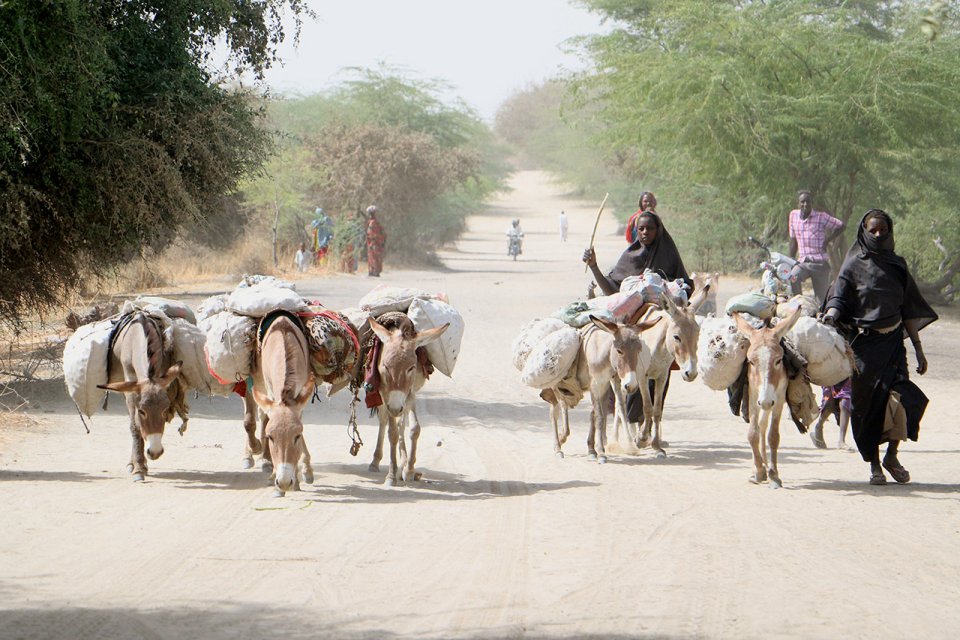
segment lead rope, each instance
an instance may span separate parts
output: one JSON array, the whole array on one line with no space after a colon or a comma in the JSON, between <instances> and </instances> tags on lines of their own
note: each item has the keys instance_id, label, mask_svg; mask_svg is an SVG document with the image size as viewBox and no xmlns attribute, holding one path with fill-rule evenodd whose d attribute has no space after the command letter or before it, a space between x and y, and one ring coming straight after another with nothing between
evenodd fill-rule
<instances>
[{"instance_id":1,"label":"lead rope","mask_svg":"<svg viewBox=\"0 0 960 640\"><path fill-rule=\"evenodd\" d=\"M352 442L349 451L352 456L356 456L363 443L359 433L356 416L356 407L359 401L359 385L353 386L353 398L350 405L350 416L348 424L348 434Z\"/></svg>"}]
</instances>

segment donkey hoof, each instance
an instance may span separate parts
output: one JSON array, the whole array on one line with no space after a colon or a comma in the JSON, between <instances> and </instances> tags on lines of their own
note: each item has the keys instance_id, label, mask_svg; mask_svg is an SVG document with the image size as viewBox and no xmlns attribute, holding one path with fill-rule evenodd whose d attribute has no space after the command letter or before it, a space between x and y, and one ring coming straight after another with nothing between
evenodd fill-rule
<instances>
[{"instance_id":1,"label":"donkey hoof","mask_svg":"<svg viewBox=\"0 0 960 640\"><path fill-rule=\"evenodd\" d=\"M126 466L126 468L127 472L132 474L134 471L134 466L132 463L128 463Z\"/></svg>"},{"instance_id":2,"label":"donkey hoof","mask_svg":"<svg viewBox=\"0 0 960 640\"><path fill-rule=\"evenodd\" d=\"M133 475L133 481L136 482L144 482L145 480L145 474L141 473L138 472Z\"/></svg>"},{"instance_id":3,"label":"donkey hoof","mask_svg":"<svg viewBox=\"0 0 960 640\"><path fill-rule=\"evenodd\" d=\"M782 488L782 482L777 474L769 473L768 477L769 479L769 486L773 489L777 489Z\"/></svg>"},{"instance_id":4,"label":"donkey hoof","mask_svg":"<svg viewBox=\"0 0 960 640\"><path fill-rule=\"evenodd\" d=\"M379 472L379 464L377 463L373 463L372 461L368 467L368 471L373 472Z\"/></svg>"},{"instance_id":5,"label":"donkey hoof","mask_svg":"<svg viewBox=\"0 0 960 640\"><path fill-rule=\"evenodd\" d=\"M564 459L564 453L561 451L557 451L556 450L555 455L558 459Z\"/></svg>"},{"instance_id":6,"label":"donkey hoof","mask_svg":"<svg viewBox=\"0 0 960 640\"><path fill-rule=\"evenodd\" d=\"M267 460L263 460L261 464L261 471L264 473L273 473L274 469L272 462Z\"/></svg>"},{"instance_id":7,"label":"donkey hoof","mask_svg":"<svg viewBox=\"0 0 960 640\"><path fill-rule=\"evenodd\" d=\"M314 480L314 475L312 469L306 469L302 474L302 481L306 484L313 484Z\"/></svg>"},{"instance_id":8,"label":"donkey hoof","mask_svg":"<svg viewBox=\"0 0 960 640\"><path fill-rule=\"evenodd\" d=\"M597 456L596 452L589 452L587 458L588 460L593 461L597 461Z\"/></svg>"},{"instance_id":9,"label":"donkey hoof","mask_svg":"<svg viewBox=\"0 0 960 640\"><path fill-rule=\"evenodd\" d=\"M656 457L659 458L666 458L667 456L666 452L661 449L656 451Z\"/></svg>"},{"instance_id":10,"label":"donkey hoof","mask_svg":"<svg viewBox=\"0 0 960 640\"><path fill-rule=\"evenodd\" d=\"M600 455L597 459L598 464L606 464L608 458L604 455Z\"/></svg>"},{"instance_id":11,"label":"donkey hoof","mask_svg":"<svg viewBox=\"0 0 960 640\"><path fill-rule=\"evenodd\" d=\"M385 481L385 486L389 487L393 487L396 486L396 482L395 478L392 478L388 476Z\"/></svg>"},{"instance_id":12,"label":"donkey hoof","mask_svg":"<svg viewBox=\"0 0 960 640\"><path fill-rule=\"evenodd\" d=\"M250 469L254 467L254 461L252 457L242 458L242 469Z\"/></svg>"}]
</instances>

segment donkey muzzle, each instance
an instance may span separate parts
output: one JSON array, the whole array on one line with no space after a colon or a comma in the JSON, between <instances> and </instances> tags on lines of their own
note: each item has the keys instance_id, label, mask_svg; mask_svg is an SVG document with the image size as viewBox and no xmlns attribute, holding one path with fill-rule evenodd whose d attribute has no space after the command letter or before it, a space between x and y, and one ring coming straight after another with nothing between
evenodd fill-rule
<instances>
[{"instance_id":1,"label":"donkey muzzle","mask_svg":"<svg viewBox=\"0 0 960 640\"><path fill-rule=\"evenodd\" d=\"M290 463L281 463L276 465L275 470L275 483L278 489L282 491L290 490L294 483L295 479L296 470L294 465Z\"/></svg>"},{"instance_id":2,"label":"donkey muzzle","mask_svg":"<svg viewBox=\"0 0 960 640\"><path fill-rule=\"evenodd\" d=\"M156 460L165 452L161 441L162 435L160 434L151 434L145 437L145 451L147 456L152 460Z\"/></svg>"}]
</instances>

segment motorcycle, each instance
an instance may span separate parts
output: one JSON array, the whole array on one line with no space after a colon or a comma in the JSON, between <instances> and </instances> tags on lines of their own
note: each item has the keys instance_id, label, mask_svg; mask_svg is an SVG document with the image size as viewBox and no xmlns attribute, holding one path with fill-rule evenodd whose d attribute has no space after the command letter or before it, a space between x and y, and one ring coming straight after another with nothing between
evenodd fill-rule
<instances>
[{"instance_id":1,"label":"motorcycle","mask_svg":"<svg viewBox=\"0 0 960 640\"><path fill-rule=\"evenodd\" d=\"M519 254L522 253L522 240L523 236L522 232L518 234L511 234L508 239L508 255L512 257L515 262Z\"/></svg>"},{"instance_id":2,"label":"motorcycle","mask_svg":"<svg viewBox=\"0 0 960 640\"><path fill-rule=\"evenodd\" d=\"M762 278L762 293L773 298L791 296L791 285L796 282L799 276L799 263L794 259L779 252L771 251L767 245L752 236L748 236L749 241L766 252L768 260L761 262Z\"/></svg>"}]
</instances>

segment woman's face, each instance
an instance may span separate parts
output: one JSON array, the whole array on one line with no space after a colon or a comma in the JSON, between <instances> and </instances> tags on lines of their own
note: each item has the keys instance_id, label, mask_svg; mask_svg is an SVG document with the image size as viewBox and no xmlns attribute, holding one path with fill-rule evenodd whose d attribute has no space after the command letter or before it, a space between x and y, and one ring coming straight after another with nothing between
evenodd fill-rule
<instances>
[{"instance_id":1,"label":"woman's face","mask_svg":"<svg viewBox=\"0 0 960 640\"><path fill-rule=\"evenodd\" d=\"M648 210L654 210L656 207L656 201L651 194L647 194L642 195L641 202L641 209L645 211Z\"/></svg>"},{"instance_id":2,"label":"woman's face","mask_svg":"<svg viewBox=\"0 0 960 640\"><path fill-rule=\"evenodd\" d=\"M645 245L650 245L655 241L657 233L657 226L654 220L649 217L642 217L638 220L637 231L637 237L640 242Z\"/></svg>"},{"instance_id":3,"label":"woman's face","mask_svg":"<svg viewBox=\"0 0 960 640\"><path fill-rule=\"evenodd\" d=\"M889 233L890 231L888 224L883 218L877 217L872 217L867 220L864 226L866 232L875 238L879 238Z\"/></svg>"}]
</instances>

